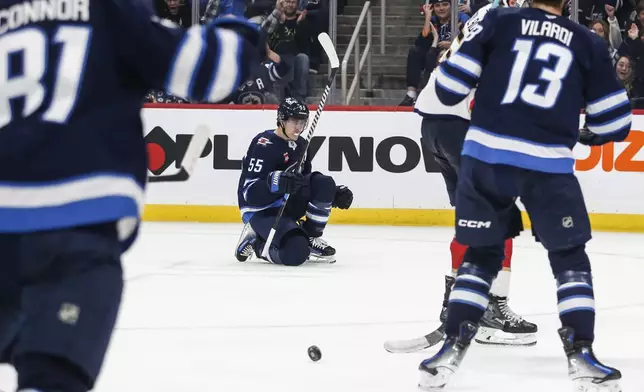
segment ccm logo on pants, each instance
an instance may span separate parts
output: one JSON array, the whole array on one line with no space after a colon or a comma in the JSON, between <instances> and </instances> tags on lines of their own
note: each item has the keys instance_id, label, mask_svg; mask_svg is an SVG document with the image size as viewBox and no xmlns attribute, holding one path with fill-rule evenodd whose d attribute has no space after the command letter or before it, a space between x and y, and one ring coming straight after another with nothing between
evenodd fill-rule
<instances>
[{"instance_id":1,"label":"ccm logo on pants","mask_svg":"<svg viewBox=\"0 0 644 392\"><path fill-rule=\"evenodd\" d=\"M471 220L459 219L458 224L458 225L462 227L475 228L490 228L491 226L491 221L485 221L487 222Z\"/></svg>"}]
</instances>

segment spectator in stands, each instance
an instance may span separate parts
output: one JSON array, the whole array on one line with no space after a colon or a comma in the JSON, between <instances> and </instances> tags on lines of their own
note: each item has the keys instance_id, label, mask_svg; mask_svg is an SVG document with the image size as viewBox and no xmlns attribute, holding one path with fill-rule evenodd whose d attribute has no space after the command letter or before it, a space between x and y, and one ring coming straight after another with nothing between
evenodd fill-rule
<instances>
[{"instance_id":1,"label":"spectator in stands","mask_svg":"<svg viewBox=\"0 0 644 392\"><path fill-rule=\"evenodd\" d=\"M438 33L439 41L438 46L442 49L447 49L451 44L452 39L451 34L451 7L450 0L432 0L433 6L433 13L432 22L435 26ZM469 18L469 16L463 12L459 12L459 24L466 22Z\"/></svg>"},{"instance_id":2,"label":"spectator in stands","mask_svg":"<svg viewBox=\"0 0 644 392\"><path fill-rule=\"evenodd\" d=\"M615 65L619 57L617 49L621 46L622 42L621 34L618 27L616 18L613 15L613 24L610 25L602 20L596 20L590 23L589 28L603 39L606 43L610 56L613 61L613 65Z\"/></svg>"},{"instance_id":3,"label":"spectator in stands","mask_svg":"<svg viewBox=\"0 0 644 392\"><path fill-rule=\"evenodd\" d=\"M311 43L309 53L309 58L310 62L309 69L309 73L317 74L322 60L326 57L323 56L323 51L317 39L318 35L323 32L328 32L329 22L329 7L328 0L300 0L298 9L309 22L309 25L311 29Z\"/></svg>"},{"instance_id":4,"label":"spectator in stands","mask_svg":"<svg viewBox=\"0 0 644 392\"><path fill-rule=\"evenodd\" d=\"M191 4L189 4L189 0L156 0L155 5L157 14L160 18L169 20L185 28L192 26Z\"/></svg>"},{"instance_id":5,"label":"spectator in stands","mask_svg":"<svg viewBox=\"0 0 644 392\"><path fill-rule=\"evenodd\" d=\"M425 4L422 8L425 18L425 22L422 29L413 46L410 48L407 59L407 69L406 74L407 88L407 92L399 106L413 106L417 96L417 90L422 89L421 82L427 79L428 75L423 79L423 73L428 74L435 68L438 58L439 51L438 44L438 33L435 26L431 22L433 14L433 5L429 4Z\"/></svg>"},{"instance_id":6,"label":"spectator in stands","mask_svg":"<svg viewBox=\"0 0 644 392\"><path fill-rule=\"evenodd\" d=\"M417 91L423 87L421 81L426 82L429 73L434 69L438 57L441 51L447 50L451 44L451 9L449 1L445 0L436 0L431 4L425 4L422 8L422 12L425 17L425 22L422 30L408 54L407 63L407 92L399 106L413 106L417 96ZM464 13L459 11L459 20L461 25L470 18ZM436 39L437 43L433 43Z\"/></svg>"},{"instance_id":7,"label":"spectator in stands","mask_svg":"<svg viewBox=\"0 0 644 392\"><path fill-rule=\"evenodd\" d=\"M608 4L614 7L618 6L617 2L622 0L578 0L578 23L587 26L596 20L605 20L607 16L605 9L605 5ZM568 1L569 12L572 6L572 1Z\"/></svg>"},{"instance_id":8,"label":"spectator in stands","mask_svg":"<svg viewBox=\"0 0 644 392\"><path fill-rule=\"evenodd\" d=\"M643 87L636 82L634 73L630 58L627 56L620 56L616 64L616 73L619 79L623 84L627 92L629 98L631 99L640 97L642 92L641 87Z\"/></svg>"},{"instance_id":9,"label":"spectator in stands","mask_svg":"<svg viewBox=\"0 0 644 392\"><path fill-rule=\"evenodd\" d=\"M306 18L306 14L298 11L298 0L278 0L276 7L282 10L278 22L271 21L270 17L263 23L270 23L275 27L268 30L273 32L268 37L268 44L271 51L279 55L281 59L289 64L289 74L282 80L288 84L290 95L298 99L306 100L308 93L309 55L312 37L311 28ZM277 93L280 99L286 95L281 87ZM279 82L278 87L283 85ZM276 14L272 12L271 16Z\"/></svg>"},{"instance_id":10,"label":"spectator in stands","mask_svg":"<svg viewBox=\"0 0 644 392\"><path fill-rule=\"evenodd\" d=\"M628 31L628 36L624 39L624 43L620 48L620 55L616 69L618 77L622 80L626 80L625 87L628 82L632 88L629 94L629 98L638 98L644 94L644 43L642 35L642 31L638 27L638 23L632 23ZM630 67L630 76L627 71Z\"/></svg>"}]
</instances>

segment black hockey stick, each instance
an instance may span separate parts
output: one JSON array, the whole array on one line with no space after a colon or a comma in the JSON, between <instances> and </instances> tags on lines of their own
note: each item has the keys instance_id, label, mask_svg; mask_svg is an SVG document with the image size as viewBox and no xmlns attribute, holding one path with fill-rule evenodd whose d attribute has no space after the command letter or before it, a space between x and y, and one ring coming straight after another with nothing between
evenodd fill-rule
<instances>
[{"instance_id":1,"label":"black hockey stick","mask_svg":"<svg viewBox=\"0 0 644 392\"><path fill-rule=\"evenodd\" d=\"M148 178L148 183L161 182L178 182L187 181L193 173L198 160L200 157L207 143L210 132L206 125L199 125L196 129L194 135L193 135L186 151L180 165L180 170L175 174L157 176Z\"/></svg>"},{"instance_id":2,"label":"black hockey stick","mask_svg":"<svg viewBox=\"0 0 644 392\"><path fill-rule=\"evenodd\" d=\"M332 84L340 65L336 50L329 36L325 33L318 34L318 39L329 60L329 64L331 68L331 72L328 78L325 88L308 132L306 136L306 144L302 156L294 167L294 171L301 172L302 166L306 159L309 144L315 131L318 122L331 89ZM281 206L275 221L271 229L261 254L263 258L268 259L268 253L280 220L285 210L289 196L290 195L286 193L284 202Z\"/></svg>"}]
</instances>

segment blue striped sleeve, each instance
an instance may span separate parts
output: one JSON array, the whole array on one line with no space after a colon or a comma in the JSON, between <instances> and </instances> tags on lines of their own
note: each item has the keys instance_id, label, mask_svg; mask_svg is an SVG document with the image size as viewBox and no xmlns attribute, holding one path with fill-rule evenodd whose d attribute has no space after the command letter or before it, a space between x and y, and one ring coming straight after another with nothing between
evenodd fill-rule
<instances>
[{"instance_id":1,"label":"blue striped sleeve","mask_svg":"<svg viewBox=\"0 0 644 392\"><path fill-rule=\"evenodd\" d=\"M226 29L214 29L202 26L194 26L188 30L170 65L165 90L171 94L189 99L211 102L219 102L234 92L249 74L244 71L244 41L237 33Z\"/></svg>"},{"instance_id":2,"label":"blue striped sleeve","mask_svg":"<svg viewBox=\"0 0 644 392\"><path fill-rule=\"evenodd\" d=\"M623 141L630 131L632 118L630 102L626 92L616 77L612 61L602 42L597 38L593 43L593 52L594 60L588 72L589 85L586 94L586 126L592 132L601 136L604 141Z\"/></svg>"}]
</instances>

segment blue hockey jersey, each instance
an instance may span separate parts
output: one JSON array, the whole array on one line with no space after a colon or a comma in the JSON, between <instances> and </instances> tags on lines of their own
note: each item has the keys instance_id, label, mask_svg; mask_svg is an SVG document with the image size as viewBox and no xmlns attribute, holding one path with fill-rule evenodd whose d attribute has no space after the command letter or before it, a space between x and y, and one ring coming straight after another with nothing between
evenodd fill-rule
<instances>
[{"instance_id":1,"label":"blue hockey jersey","mask_svg":"<svg viewBox=\"0 0 644 392\"><path fill-rule=\"evenodd\" d=\"M124 240L134 233L142 211L147 172L146 154L140 113L144 96L150 89L160 89L174 95L191 99L218 101L229 95L247 77L249 64L259 59L256 48L231 30L207 26L196 26L186 30L152 16L151 10L140 1L118 0L0 0L0 232L19 233L62 228L104 222L119 221L119 237Z\"/></svg>"},{"instance_id":2,"label":"blue hockey jersey","mask_svg":"<svg viewBox=\"0 0 644 392\"><path fill-rule=\"evenodd\" d=\"M302 156L307 142L301 136L297 141L287 141L275 134L274 130L267 130L259 134L252 140L245 156L242 161L242 169L238 187L238 203L243 222L247 223L256 212L272 208L280 208L284 200L284 194L272 193L269 188L267 181L268 174L274 171L283 171L296 163ZM311 164L308 158L302 167L302 174L307 174L311 172Z\"/></svg>"},{"instance_id":3,"label":"blue hockey jersey","mask_svg":"<svg viewBox=\"0 0 644 392\"><path fill-rule=\"evenodd\" d=\"M491 164L505 164L538 171L553 173L572 173L574 164L572 149L578 140L580 111L585 107L587 128L607 140L623 141L629 133L631 124L631 108L626 92L618 81L604 41L586 28L567 19L535 8L520 9L504 8L491 10L454 55L437 69L436 91L439 98L445 105L454 105L466 97L472 88L478 84L470 126L462 153Z\"/></svg>"}]
</instances>

